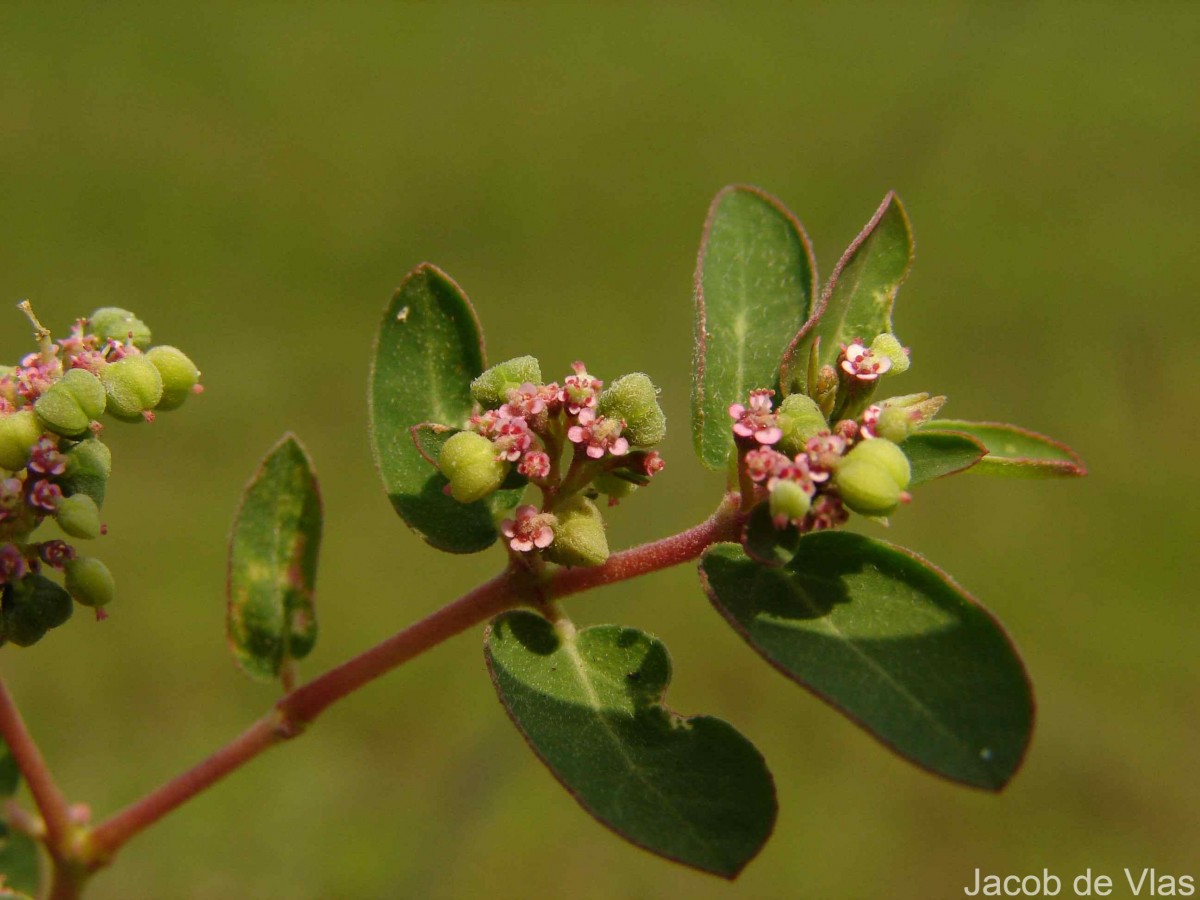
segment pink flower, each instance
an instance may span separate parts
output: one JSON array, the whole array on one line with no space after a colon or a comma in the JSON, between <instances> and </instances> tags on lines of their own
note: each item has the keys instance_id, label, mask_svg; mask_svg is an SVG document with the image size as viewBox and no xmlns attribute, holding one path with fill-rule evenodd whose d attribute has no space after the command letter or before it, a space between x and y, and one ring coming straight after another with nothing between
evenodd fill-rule
<instances>
[{"instance_id":1,"label":"pink flower","mask_svg":"<svg viewBox=\"0 0 1200 900\"><path fill-rule=\"evenodd\" d=\"M0 521L17 517L24 505L24 482L16 477L0 480Z\"/></svg>"},{"instance_id":2,"label":"pink flower","mask_svg":"<svg viewBox=\"0 0 1200 900\"><path fill-rule=\"evenodd\" d=\"M805 447L809 465L809 473L812 480L819 483L828 481L840 458L844 454L847 447L846 441L840 436L824 432L813 437L808 440Z\"/></svg>"},{"instance_id":3,"label":"pink flower","mask_svg":"<svg viewBox=\"0 0 1200 900\"><path fill-rule=\"evenodd\" d=\"M811 473L808 458L805 454L800 453L791 461L781 454L776 454L782 457L784 463L778 467L767 481L768 490L773 490L779 481L789 481L798 484L810 498L816 493L816 485Z\"/></svg>"},{"instance_id":4,"label":"pink flower","mask_svg":"<svg viewBox=\"0 0 1200 900\"><path fill-rule=\"evenodd\" d=\"M68 560L75 558L76 552L72 546L61 540L51 540L43 543L38 546L39 555L44 562L56 569L61 569Z\"/></svg>"},{"instance_id":5,"label":"pink flower","mask_svg":"<svg viewBox=\"0 0 1200 900\"><path fill-rule=\"evenodd\" d=\"M67 461L66 456L59 452L55 443L47 437L42 436L34 445L31 451L28 466L31 472L45 476L55 476L63 474L66 470Z\"/></svg>"},{"instance_id":6,"label":"pink flower","mask_svg":"<svg viewBox=\"0 0 1200 900\"><path fill-rule=\"evenodd\" d=\"M864 439L873 439L877 437L877 428L880 415L882 411L882 406L874 404L865 409L860 419L860 436Z\"/></svg>"},{"instance_id":7,"label":"pink flower","mask_svg":"<svg viewBox=\"0 0 1200 900\"><path fill-rule=\"evenodd\" d=\"M48 480L37 480L29 491L29 505L34 508L45 512L52 513L56 510L63 496L62 492L59 486Z\"/></svg>"},{"instance_id":8,"label":"pink flower","mask_svg":"<svg viewBox=\"0 0 1200 900\"><path fill-rule=\"evenodd\" d=\"M472 416L468 422L468 429L489 438L493 438L496 434L496 430L502 418L501 414L496 410L488 410L480 414Z\"/></svg>"},{"instance_id":9,"label":"pink flower","mask_svg":"<svg viewBox=\"0 0 1200 900\"><path fill-rule=\"evenodd\" d=\"M629 452L629 441L620 435L625 423L616 420L597 416L591 408L582 408L578 414L578 424L571 426L568 430L567 437L573 443L585 446L587 455L594 459L601 459L606 451L615 456L622 456Z\"/></svg>"},{"instance_id":10,"label":"pink flower","mask_svg":"<svg viewBox=\"0 0 1200 900\"><path fill-rule=\"evenodd\" d=\"M529 430L524 418L501 418L495 427L492 439L498 451L497 459L515 462L532 446L533 436Z\"/></svg>"},{"instance_id":11,"label":"pink flower","mask_svg":"<svg viewBox=\"0 0 1200 900\"><path fill-rule=\"evenodd\" d=\"M849 419L843 419L834 424L833 433L848 443L855 441L859 433L859 425L856 421Z\"/></svg>"},{"instance_id":12,"label":"pink flower","mask_svg":"<svg viewBox=\"0 0 1200 900\"><path fill-rule=\"evenodd\" d=\"M770 398L774 395L774 390L763 389L751 391L747 406L738 403L730 404L729 414L735 421L733 427L734 434L743 438L752 438L761 444L772 445L782 439L783 433L777 424L777 419L772 410Z\"/></svg>"},{"instance_id":13,"label":"pink flower","mask_svg":"<svg viewBox=\"0 0 1200 900\"><path fill-rule=\"evenodd\" d=\"M591 409L595 407L597 398L603 385L602 381L594 378L587 373L585 365L581 361L577 361L571 366L576 374L565 379L559 398L571 415L579 415L582 409Z\"/></svg>"},{"instance_id":14,"label":"pink flower","mask_svg":"<svg viewBox=\"0 0 1200 900\"><path fill-rule=\"evenodd\" d=\"M518 388L508 390L508 402L500 407L500 415L512 418L522 417L531 418L546 410L546 401L541 395L539 388L530 382L525 382Z\"/></svg>"},{"instance_id":15,"label":"pink flower","mask_svg":"<svg viewBox=\"0 0 1200 900\"><path fill-rule=\"evenodd\" d=\"M811 522L811 530L815 531L832 529L848 521L849 515L838 497L828 494L821 494L814 499L809 515Z\"/></svg>"},{"instance_id":16,"label":"pink flower","mask_svg":"<svg viewBox=\"0 0 1200 900\"><path fill-rule=\"evenodd\" d=\"M665 468L665 462L658 451L651 451L645 455L643 462L643 471L649 477L653 477Z\"/></svg>"},{"instance_id":17,"label":"pink flower","mask_svg":"<svg viewBox=\"0 0 1200 900\"><path fill-rule=\"evenodd\" d=\"M751 480L757 483L763 483L785 467L791 462L787 456L769 448L759 448L746 453L744 459L746 471Z\"/></svg>"},{"instance_id":18,"label":"pink flower","mask_svg":"<svg viewBox=\"0 0 1200 900\"><path fill-rule=\"evenodd\" d=\"M551 467L551 461L548 454L540 450L529 450L523 457L517 468L519 473L529 478L540 479L547 477Z\"/></svg>"},{"instance_id":19,"label":"pink flower","mask_svg":"<svg viewBox=\"0 0 1200 900\"><path fill-rule=\"evenodd\" d=\"M889 357L876 354L864 345L860 339L856 339L843 348L840 366L845 373L861 381L874 381L892 368L892 361Z\"/></svg>"},{"instance_id":20,"label":"pink flower","mask_svg":"<svg viewBox=\"0 0 1200 900\"><path fill-rule=\"evenodd\" d=\"M550 524L554 517L539 513L534 505L522 505L515 512L516 519L505 519L501 525L502 534L509 539L509 546L516 552L529 552L535 548L542 549L553 543L554 534Z\"/></svg>"},{"instance_id":21,"label":"pink flower","mask_svg":"<svg viewBox=\"0 0 1200 900\"><path fill-rule=\"evenodd\" d=\"M0 582L12 583L22 578L28 570L26 561L21 551L16 545L9 543L0 548Z\"/></svg>"}]
</instances>

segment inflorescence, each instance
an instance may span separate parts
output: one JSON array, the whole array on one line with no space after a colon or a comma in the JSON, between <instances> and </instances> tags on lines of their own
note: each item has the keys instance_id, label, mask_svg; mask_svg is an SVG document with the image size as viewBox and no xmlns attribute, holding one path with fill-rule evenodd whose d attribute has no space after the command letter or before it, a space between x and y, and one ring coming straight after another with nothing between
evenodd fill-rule
<instances>
[{"instance_id":1,"label":"inflorescence","mask_svg":"<svg viewBox=\"0 0 1200 900\"><path fill-rule=\"evenodd\" d=\"M99 517L111 468L111 451L101 439L103 413L125 422L152 422L156 412L178 408L193 393L200 392L199 372L184 352L167 345L150 347L151 330L132 313L115 307L103 308L74 323L68 336L55 342L25 303L22 308L33 322L40 349L24 357L17 366L0 367L0 643L30 646L71 616L72 600L96 609L98 619L115 594L114 578L100 559L79 554L73 545L59 538L33 541L33 534L50 517L67 537L89 541L107 532ZM44 576L43 567L61 572L65 587Z\"/></svg>"}]
</instances>

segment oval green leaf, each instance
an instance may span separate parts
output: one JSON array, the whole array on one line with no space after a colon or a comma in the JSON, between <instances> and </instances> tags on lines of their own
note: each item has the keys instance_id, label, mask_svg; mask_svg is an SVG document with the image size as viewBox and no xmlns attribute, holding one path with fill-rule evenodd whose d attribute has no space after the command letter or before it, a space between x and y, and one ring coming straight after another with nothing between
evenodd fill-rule
<instances>
[{"instance_id":1,"label":"oval green leaf","mask_svg":"<svg viewBox=\"0 0 1200 900\"><path fill-rule=\"evenodd\" d=\"M1068 446L1043 435L1010 424L938 419L920 433L952 432L966 435L983 445L988 453L971 470L976 473L1003 477L1032 478L1080 477L1088 473L1081 458Z\"/></svg>"},{"instance_id":2,"label":"oval green leaf","mask_svg":"<svg viewBox=\"0 0 1200 900\"><path fill-rule=\"evenodd\" d=\"M671 677L669 656L660 641L639 631L615 626L595 626L578 632L528 612L512 612L499 617L488 627L485 646L488 667L502 704L535 753L587 812L625 839L657 855L731 879L754 857L771 833L776 813L774 783L758 750L727 723L711 717L681 717L663 706L662 699Z\"/></svg>"},{"instance_id":3,"label":"oval green leaf","mask_svg":"<svg viewBox=\"0 0 1200 900\"><path fill-rule=\"evenodd\" d=\"M422 263L405 277L384 314L375 346L369 390L370 429L374 456L390 502L407 524L429 544L444 551L462 553L482 551L495 542L498 536L491 508L484 502L461 504L442 492L448 481L428 464L413 441L411 427L430 422L461 429L473 410L469 383L484 370L484 348L480 326L467 296L451 278L432 264Z\"/></svg>"},{"instance_id":4,"label":"oval green leaf","mask_svg":"<svg viewBox=\"0 0 1200 900\"><path fill-rule=\"evenodd\" d=\"M914 486L968 469L980 461L988 451L981 443L965 434L922 430L910 435L900 446L907 456L911 467L911 478L910 485Z\"/></svg>"},{"instance_id":5,"label":"oval green leaf","mask_svg":"<svg viewBox=\"0 0 1200 900\"><path fill-rule=\"evenodd\" d=\"M692 401L693 438L700 460L711 469L723 469L733 447L728 408L733 402L744 402L749 390L775 386L780 357L790 337L808 318L816 288L816 271L809 242L799 221L779 200L755 188L736 184L720 191L710 207L700 248L695 276L695 336Z\"/></svg>"},{"instance_id":6,"label":"oval green leaf","mask_svg":"<svg viewBox=\"0 0 1200 900\"><path fill-rule=\"evenodd\" d=\"M850 717L887 746L935 774L976 787L999 791L1018 770L1030 738L1034 714L1031 686L1017 652L998 622L950 579L918 557L898 547L847 532L819 532L804 537L793 560L783 568L768 568L751 561L736 544L718 544L707 552L700 563L701 581L715 607L756 651L780 671Z\"/></svg>"},{"instance_id":7,"label":"oval green leaf","mask_svg":"<svg viewBox=\"0 0 1200 900\"><path fill-rule=\"evenodd\" d=\"M910 271L913 253L911 226L902 204L894 192L889 192L871 219L842 256L822 293L811 323L799 332L786 350L780 372L780 382L785 394L803 388L812 342L819 340L818 365L833 364L842 346L857 337L869 344L876 335L892 331L892 312L897 291Z\"/></svg>"},{"instance_id":8,"label":"oval green leaf","mask_svg":"<svg viewBox=\"0 0 1200 900\"><path fill-rule=\"evenodd\" d=\"M315 472L307 452L295 436L287 434L267 455L245 490L234 524L230 542L227 585L227 638L236 661L250 675L267 681L281 675L290 661L305 657L316 643L317 627L314 603L314 589L322 529L322 509Z\"/></svg>"},{"instance_id":9,"label":"oval green leaf","mask_svg":"<svg viewBox=\"0 0 1200 900\"><path fill-rule=\"evenodd\" d=\"M40 892L40 865L38 844L26 834L11 828L7 821L0 819L0 877L0 900L6 897L31 897L38 896Z\"/></svg>"},{"instance_id":10,"label":"oval green leaf","mask_svg":"<svg viewBox=\"0 0 1200 900\"><path fill-rule=\"evenodd\" d=\"M757 504L750 512L743 530L741 542L744 550L751 559L768 566L782 565L791 560L797 548L801 535L797 528L790 524L783 528L776 528L770 512L768 503L764 501Z\"/></svg>"}]
</instances>

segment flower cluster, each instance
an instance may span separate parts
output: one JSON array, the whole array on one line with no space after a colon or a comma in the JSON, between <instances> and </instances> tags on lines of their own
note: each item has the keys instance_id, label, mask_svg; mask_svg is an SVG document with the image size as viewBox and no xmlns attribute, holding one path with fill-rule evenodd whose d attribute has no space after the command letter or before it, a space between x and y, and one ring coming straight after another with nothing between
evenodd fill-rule
<instances>
[{"instance_id":1,"label":"flower cluster","mask_svg":"<svg viewBox=\"0 0 1200 900\"><path fill-rule=\"evenodd\" d=\"M825 367L806 392L790 394L776 407L772 389L751 390L746 403L734 403L728 408L743 481L743 492L749 502L766 501L775 528L795 527L801 533L838 527L848 520L850 511L873 517L885 516L909 498L910 464L898 444L939 410L945 398L916 394L871 403L871 395L881 375L908 369L908 353L890 333L877 336L869 346L860 338L842 346L834 365Z\"/></svg>"},{"instance_id":2,"label":"flower cluster","mask_svg":"<svg viewBox=\"0 0 1200 900\"><path fill-rule=\"evenodd\" d=\"M599 564L609 555L601 516L593 501L604 493L612 506L663 469L663 460L653 448L665 437L665 418L657 401L657 390L645 374L629 374L607 386L579 361L562 381L543 382L538 361L532 357L520 357L491 367L472 382L471 391L477 407L464 426L442 443L436 464L447 480L445 492L463 504L484 500L505 486L515 489L529 482L541 490L543 506L521 505L500 527L513 553L545 552L546 559L568 565ZM443 433L455 423L431 426Z\"/></svg>"},{"instance_id":3,"label":"flower cluster","mask_svg":"<svg viewBox=\"0 0 1200 900\"><path fill-rule=\"evenodd\" d=\"M33 540L33 535L46 519L53 519L66 537L89 540L106 533L99 515L111 467L111 453L101 438L101 414L129 422L151 421L156 410L175 409L199 389L199 372L185 354L171 346L150 347L151 333L144 323L126 309L104 308L74 323L68 337L55 341L25 303L21 306L33 323L40 348L13 366L0 368L0 643L28 646L71 616L73 600L96 609L98 619L116 591L112 575L100 559L79 554L73 545L61 539ZM44 569L60 571L64 587L45 576Z\"/></svg>"}]
</instances>

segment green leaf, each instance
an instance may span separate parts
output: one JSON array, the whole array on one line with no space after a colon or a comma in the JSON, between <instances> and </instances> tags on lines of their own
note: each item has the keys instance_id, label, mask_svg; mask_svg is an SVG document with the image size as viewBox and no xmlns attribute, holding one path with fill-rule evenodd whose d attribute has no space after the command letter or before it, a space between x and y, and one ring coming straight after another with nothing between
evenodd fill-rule
<instances>
[{"instance_id":1,"label":"green leaf","mask_svg":"<svg viewBox=\"0 0 1200 900\"><path fill-rule=\"evenodd\" d=\"M529 612L512 612L497 618L488 628L485 644L488 665L501 702L532 748L574 798L595 818L629 841L652 852L701 870L732 879L755 856L772 831L776 810L773 781L759 752L726 722L710 717L680 717L661 703L672 673L668 654L660 641L639 631L615 626L596 626L577 632L566 622L557 626Z\"/></svg>"},{"instance_id":2,"label":"green leaf","mask_svg":"<svg viewBox=\"0 0 1200 900\"><path fill-rule=\"evenodd\" d=\"M964 434L976 440L986 448L987 454L971 469L975 473L1005 477L1030 478L1079 477L1088 473L1081 458L1069 447L1043 435L1010 424L938 419L919 433L954 432Z\"/></svg>"},{"instance_id":3,"label":"green leaf","mask_svg":"<svg viewBox=\"0 0 1200 900\"><path fill-rule=\"evenodd\" d=\"M0 897L21 895L35 896L40 893L40 865L38 845L34 840L24 833L11 828L6 821L0 820L0 874L1 878ZM6 895L5 887L12 890Z\"/></svg>"},{"instance_id":4,"label":"green leaf","mask_svg":"<svg viewBox=\"0 0 1200 900\"><path fill-rule=\"evenodd\" d=\"M909 459L912 471L910 485L915 486L948 475L968 469L977 463L987 451L981 443L968 435L937 431L921 430L909 436L900 446Z\"/></svg>"},{"instance_id":5,"label":"green leaf","mask_svg":"<svg viewBox=\"0 0 1200 900\"><path fill-rule=\"evenodd\" d=\"M849 532L819 532L803 537L795 558L784 568L768 568L752 562L736 544L716 544L701 558L701 580L714 606L756 651L780 671L837 708L898 753L934 773L965 784L993 790L1002 789L1019 767L1031 735L1034 711L1030 685L1018 654L999 623L946 576L909 551Z\"/></svg>"},{"instance_id":6,"label":"green leaf","mask_svg":"<svg viewBox=\"0 0 1200 900\"><path fill-rule=\"evenodd\" d=\"M267 681L280 675L290 661L305 657L316 643L317 627L313 597L322 528L322 511L316 476L308 454L296 437L288 433L273 447L246 488L231 533L228 574L227 637L236 661L250 675Z\"/></svg>"},{"instance_id":7,"label":"green leaf","mask_svg":"<svg viewBox=\"0 0 1200 900\"><path fill-rule=\"evenodd\" d=\"M744 402L749 390L775 386L780 357L790 337L808 317L816 286L811 247L801 225L779 200L755 188L737 185L722 189L710 207L699 253L695 279L695 340L692 401L694 444L702 462L711 469L722 469L733 447L728 408L732 402Z\"/></svg>"},{"instance_id":8,"label":"green leaf","mask_svg":"<svg viewBox=\"0 0 1200 900\"><path fill-rule=\"evenodd\" d=\"M842 346L857 337L869 344L876 335L892 331L892 311L896 294L911 268L913 244L910 224L900 199L890 191L872 218L842 256L822 294L812 324L800 332L787 349L781 369L781 384L786 394L803 386L798 377L807 369L810 350L814 341L820 340L818 364L834 364Z\"/></svg>"},{"instance_id":9,"label":"green leaf","mask_svg":"<svg viewBox=\"0 0 1200 900\"><path fill-rule=\"evenodd\" d=\"M760 502L750 511L742 536L742 546L748 556L752 559L765 565L774 566L782 565L791 560L798 546L800 534L797 528L792 525L779 529L775 527L767 502Z\"/></svg>"},{"instance_id":10,"label":"green leaf","mask_svg":"<svg viewBox=\"0 0 1200 900\"><path fill-rule=\"evenodd\" d=\"M449 552L464 553L481 551L495 542L498 535L491 510L484 501L463 505L442 492L448 480L432 469L415 446L409 429L423 423L436 423L462 429L473 409L469 383L483 371L485 357L480 324L466 295L450 277L430 263L422 263L405 277L384 314L375 346L369 393L370 430L376 462L391 504L410 527L433 547Z\"/></svg>"}]
</instances>

